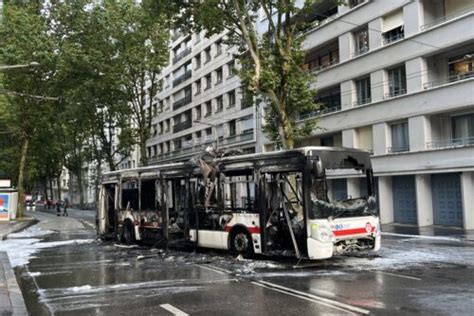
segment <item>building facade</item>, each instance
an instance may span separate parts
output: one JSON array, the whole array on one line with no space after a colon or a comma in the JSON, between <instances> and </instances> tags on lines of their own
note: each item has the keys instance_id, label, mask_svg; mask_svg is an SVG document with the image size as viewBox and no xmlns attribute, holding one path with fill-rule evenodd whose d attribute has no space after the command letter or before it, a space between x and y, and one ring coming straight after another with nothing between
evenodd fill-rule
<instances>
[{"instance_id":1,"label":"building facade","mask_svg":"<svg viewBox=\"0 0 474 316\"><path fill-rule=\"evenodd\" d=\"M299 145L334 145L371 150L375 175L378 179L378 189L382 223L413 224L420 226L443 225L474 229L474 10L474 4L468 0L404 0L374 1L349 1L349 6L327 5L319 11L326 10L327 14L319 15L314 28L309 31L305 47L307 51L307 66L315 73L318 101L324 106L316 113L302 113L301 120L318 115L320 130ZM329 183L333 195L359 196L357 179L336 180Z\"/></svg>"},{"instance_id":2,"label":"building facade","mask_svg":"<svg viewBox=\"0 0 474 316\"><path fill-rule=\"evenodd\" d=\"M315 75L314 87L318 90L317 102L321 104L321 109L313 113L301 113L300 121L319 116L319 127L311 137L300 142L300 146L315 145L352 147L370 151L375 172L382 222L408 224L421 226L442 225L474 229L474 35L474 7L471 0L348 0L347 5L337 5L328 0L318 3L314 8L312 26L308 31L304 48L307 52L307 66ZM236 49L222 44L223 35L204 38L201 34L183 35L174 33L170 63L162 73L163 87L153 108L153 136L148 143L148 154L151 164L186 160L217 140L218 147L239 147L245 152L272 151L274 147L262 134L260 125L262 121L251 104L243 102L239 79L232 70L236 65L234 56ZM359 178L329 180L329 197L352 197L361 194ZM258 28L265 30L265 18L261 17Z\"/></svg>"},{"instance_id":3,"label":"building facade","mask_svg":"<svg viewBox=\"0 0 474 316\"><path fill-rule=\"evenodd\" d=\"M162 163L187 160L192 156L202 151L212 144L220 148L238 148L247 153L255 152L256 135L255 130L255 111L253 105L244 102L240 82L235 70L238 66L235 56L237 49L224 44L224 34L216 35L206 39L202 34L184 35L175 30L172 40L169 65L164 69L161 75L162 88L150 112L153 116L152 127L152 137L147 144L147 153L150 163Z\"/></svg>"}]
</instances>

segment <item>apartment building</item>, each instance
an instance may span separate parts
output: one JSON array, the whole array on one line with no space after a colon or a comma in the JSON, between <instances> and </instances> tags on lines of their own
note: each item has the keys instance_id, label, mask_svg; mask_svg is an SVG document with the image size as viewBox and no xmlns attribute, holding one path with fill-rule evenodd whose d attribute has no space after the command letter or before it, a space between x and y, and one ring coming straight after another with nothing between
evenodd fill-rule
<instances>
[{"instance_id":1,"label":"apartment building","mask_svg":"<svg viewBox=\"0 0 474 316\"><path fill-rule=\"evenodd\" d=\"M315 20L306 40L307 66L316 74L314 86L318 91L318 102L324 106L315 113L302 113L300 119L318 116L320 129L298 145L331 145L358 148L370 151L377 181L382 223L412 224L420 226L443 225L474 229L474 4L469 0L380 0L364 1L350 0L347 6L337 6L328 0L315 8ZM330 180L331 196L359 196L359 178Z\"/></svg>"},{"instance_id":2,"label":"apartment building","mask_svg":"<svg viewBox=\"0 0 474 316\"><path fill-rule=\"evenodd\" d=\"M212 144L220 148L238 148L247 153L255 152L256 137L255 128L255 111L253 105L244 102L239 79L235 71L238 66L235 56L237 49L224 44L224 34L217 35L207 38L200 34L185 34L175 31L172 39L169 65L161 73L162 87L149 113L153 115L152 128L152 137L147 143L147 153L150 163L163 163L187 160Z\"/></svg>"}]
</instances>

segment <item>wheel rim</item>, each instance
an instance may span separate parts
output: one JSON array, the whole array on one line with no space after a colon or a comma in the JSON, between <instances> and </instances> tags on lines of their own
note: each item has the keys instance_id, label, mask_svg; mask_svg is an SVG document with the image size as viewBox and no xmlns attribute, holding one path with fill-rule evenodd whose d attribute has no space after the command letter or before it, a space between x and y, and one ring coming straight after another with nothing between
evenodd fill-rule
<instances>
[{"instance_id":1,"label":"wheel rim","mask_svg":"<svg viewBox=\"0 0 474 316\"><path fill-rule=\"evenodd\" d=\"M239 233L235 235L234 240L234 245L235 249L239 252L244 252L247 250L249 242L248 238L245 233Z\"/></svg>"}]
</instances>

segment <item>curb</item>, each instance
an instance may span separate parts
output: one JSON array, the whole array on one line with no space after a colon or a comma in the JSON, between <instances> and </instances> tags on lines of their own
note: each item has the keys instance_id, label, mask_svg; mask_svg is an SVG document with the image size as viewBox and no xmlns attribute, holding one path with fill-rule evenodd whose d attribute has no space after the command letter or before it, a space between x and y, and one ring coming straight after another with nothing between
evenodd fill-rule
<instances>
[{"instance_id":1,"label":"curb","mask_svg":"<svg viewBox=\"0 0 474 316\"><path fill-rule=\"evenodd\" d=\"M12 310L12 315L17 316L29 315L28 314L26 306L21 290L19 286L13 269L11 266L7 253L3 252L0 252L0 263L2 264L10 301L11 306Z\"/></svg>"},{"instance_id":2,"label":"curb","mask_svg":"<svg viewBox=\"0 0 474 316\"><path fill-rule=\"evenodd\" d=\"M0 235L0 240L5 240L8 236L10 234L19 232L25 229L38 223L40 221L36 219L32 219L27 221L26 221L19 224L18 227L13 228L12 230L4 234Z\"/></svg>"}]
</instances>

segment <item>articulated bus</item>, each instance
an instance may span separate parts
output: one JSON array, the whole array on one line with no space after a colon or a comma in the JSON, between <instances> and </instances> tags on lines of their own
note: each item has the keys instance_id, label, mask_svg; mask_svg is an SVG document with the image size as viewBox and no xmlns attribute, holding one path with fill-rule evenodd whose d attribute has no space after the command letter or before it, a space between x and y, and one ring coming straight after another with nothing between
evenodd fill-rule
<instances>
[{"instance_id":1,"label":"articulated bus","mask_svg":"<svg viewBox=\"0 0 474 316\"><path fill-rule=\"evenodd\" d=\"M354 149L330 147L304 147L298 149L222 157L204 157L184 162L150 166L107 173L103 175L97 217L97 228L100 238L116 238L125 243L131 243L143 241L185 243L200 247L223 249L244 255L259 254L292 254L299 258L324 259L343 253L363 250L378 251L381 244L380 225L369 153ZM328 183L337 179L355 178L351 183L360 183L361 187L350 192L358 192L360 196L340 196L328 188Z\"/></svg>"}]
</instances>

